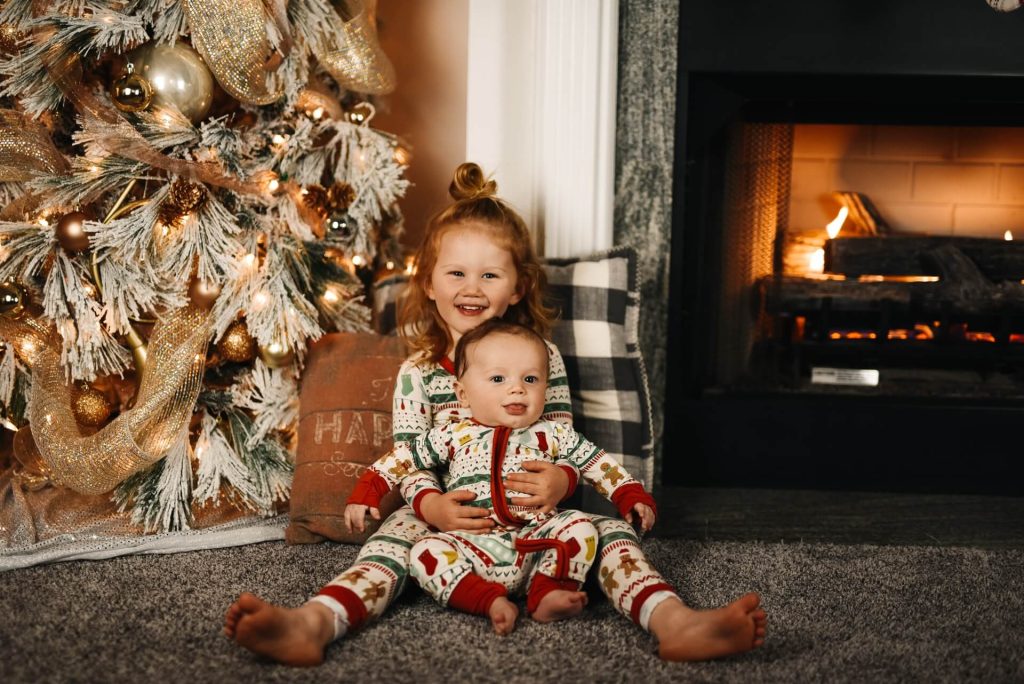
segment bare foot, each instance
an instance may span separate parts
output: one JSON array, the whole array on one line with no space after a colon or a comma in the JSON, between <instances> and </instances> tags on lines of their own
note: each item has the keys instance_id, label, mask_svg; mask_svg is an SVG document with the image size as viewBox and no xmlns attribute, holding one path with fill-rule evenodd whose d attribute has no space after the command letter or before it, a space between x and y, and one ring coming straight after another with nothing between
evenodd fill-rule
<instances>
[{"instance_id":1,"label":"bare foot","mask_svg":"<svg viewBox=\"0 0 1024 684\"><path fill-rule=\"evenodd\" d=\"M334 618L329 608L316 602L307 603L298 608L285 608L271 604L246 591L226 610L223 633L243 647L257 654L288 665L309 666L320 664L323 660L323 651L334 635Z\"/></svg>"},{"instance_id":2,"label":"bare foot","mask_svg":"<svg viewBox=\"0 0 1024 684\"><path fill-rule=\"evenodd\" d=\"M505 597L499 596L492 603L488 610L488 614L495 632L500 636L505 636L509 634L514 630L516 619L518 615L518 607Z\"/></svg>"},{"instance_id":3,"label":"bare foot","mask_svg":"<svg viewBox=\"0 0 1024 684\"><path fill-rule=\"evenodd\" d=\"M588 599L586 593L581 591L553 590L544 596L539 603L537 609L530 615L534 621L545 623L565 619L579 615L587 604Z\"/></svg>"},{"instance_id":4,"label":"bare foot","mask_svg":"<svg viewBox=\"0 0 1024 684\"><path fill-rule=\"evenodd\" d=\"M749 651L764 644L767 624L767 614L759 606L760 599L756 593L747 593L728 605L712 610L693 610L676 599L667 599L656 607L649 621L650 630L657 637L659 644L659 655L662 659L676 661L707 660Z\"/></svg>"}]
</instances>

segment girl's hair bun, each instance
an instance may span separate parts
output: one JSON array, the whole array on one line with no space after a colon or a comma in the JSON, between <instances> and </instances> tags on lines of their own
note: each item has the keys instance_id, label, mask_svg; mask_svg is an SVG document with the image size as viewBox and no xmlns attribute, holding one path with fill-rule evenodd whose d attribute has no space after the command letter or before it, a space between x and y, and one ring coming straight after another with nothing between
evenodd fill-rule
<instances>
[{"instance_id":1,"label":"girl's hair bun","mask_svg":"<svg viewBox=\"0 0 1024 684\"><path fill-rule=\"evenodd\" d=\"M495 196L497 192L497 183L487 178L478 164L470 162L466 162L459 165L454 173L453 179L449 187L449 193L456 201Z\"/></svg>"}]
</instances>

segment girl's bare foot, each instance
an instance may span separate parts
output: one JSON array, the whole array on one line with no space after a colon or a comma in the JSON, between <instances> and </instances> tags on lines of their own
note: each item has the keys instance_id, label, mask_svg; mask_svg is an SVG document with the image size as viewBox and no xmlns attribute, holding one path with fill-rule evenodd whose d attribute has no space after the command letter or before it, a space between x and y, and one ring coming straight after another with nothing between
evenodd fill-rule
<instances>
[{"instance_id":1,"label":"girl's bare foot","mask_svg":"<svg viewBox=\"0 0 1024 684\"><path fill-rule=\"evenodd\" d=\"M515 624L518 614L518 610L517 606L505 597L501 596L494 600L488 610L488 614L495 632L500 636L505 636L509 634L514 630Z\"/></svg>"},{"instance_id":2,"label":"girl's bare foot","mask_svg":"<svg viewBox=\"0 0 1024 684\"><path fill-rule=\"evenodd\" d=\"M659 644L659 656L665 660L680 661L707 660L744 652L763 645L768 620L765 611L759 608L760 599L756 593L747 593L728 605L712 610L693 610L675 598L665 600L654 609L649 622L650 631L657 637Z\"/></svg>"},{"instance_id":3,"label":"girl's bare foot","mask_svg":"<svg viewBox=\"0 0 1024 684\"><path fill-rule=\"evenodd\" d=\"M226 610L223 633L250 651L288 665L309 666L320 664L323 660L324 649L334 636L334 617L329 608L316 602L308 603L298 608L285 608L268 603L246 591Z\"/></svg>"},{"instance_id":4,"label":"girl's bare foot","mask_svg":"<svg viewBox=\"0 0 1024 684\"><path fill-rule=\"evenodd\" d=\"M564 590L553 590L546 594L539 603L537 608L531 615L533 620L544 623L565 619L579 615L587 604L587 596L585 592Z\"/></svg>"}]
</instances>

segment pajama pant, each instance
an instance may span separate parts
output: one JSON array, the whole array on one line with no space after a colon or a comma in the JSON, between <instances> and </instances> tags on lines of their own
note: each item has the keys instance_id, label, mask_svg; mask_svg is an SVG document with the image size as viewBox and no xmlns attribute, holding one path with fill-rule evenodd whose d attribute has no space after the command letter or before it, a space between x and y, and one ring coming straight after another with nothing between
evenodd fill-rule
<instances>
[{"instance_id":1,"label":"pajama pant","mask_svg":"<svg viewBox=\"0 0 1024 684\"><path fill-rule=\"evenodd\" d=\"M335 637L339 638L350 630L355 630L382 615L404 588L409 574L410 550L416 542L432 533L427 524L417 518L409 506L405 506L392 513L362 547L353 566L324 586L312 600L326 605L335 614ZM596 571L601 589L616 610L647 631L651 611L663 600L678 596L646 559L634 530L626 521L600 516L589 516L598 531Z\"/></svg>"},{"instance_id":2,"label":"pajama pant","mask_svg":"<svg viewBox=\"0 0 1024 684\"><path fill-rule=\"evenodd\" d=\"M574 510L558 512L548 520L519 529L476 534L468 532L432 533L412 546L410 557L410 572L419 585L442 605L466 612L485 615L494 599L509 593L528 595L527 611L533 613L544 596L556 589L578 591L595 559L597 548L597 531L589 516Z\"/></svg>"}]
</instances>

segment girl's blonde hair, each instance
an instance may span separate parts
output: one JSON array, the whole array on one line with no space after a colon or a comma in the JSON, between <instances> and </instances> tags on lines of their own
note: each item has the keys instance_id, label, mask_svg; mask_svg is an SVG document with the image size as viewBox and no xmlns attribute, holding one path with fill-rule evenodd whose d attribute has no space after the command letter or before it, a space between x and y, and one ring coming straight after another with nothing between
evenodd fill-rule
<instances>
[{"instance_id":1,"label":"girl's blonde hair","mask_svg":"<svg viewBox=\"0 0 1024 684\"><path fill-rule=\"evenodd\" d=\"M452 229L470 224L480 227L512 256L517 276L516 291L521 297L519 303L509 306L502 319L529 327L547 339L555 312L543 304L546 277L533 248L529 231L520 215L504 201L496 196L497 184L486 176L477 164L468 162L458 165L448 190L454 202L436 214L428 221L424 238L415 256L415 271L405 292L399 311L399 330L407 345L415 352L420 352L433 361L440 361L450 347L453 339L436 306L427 294L432 272L436 264L442 237Z\"/></svg>"}]
</instances>

